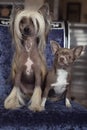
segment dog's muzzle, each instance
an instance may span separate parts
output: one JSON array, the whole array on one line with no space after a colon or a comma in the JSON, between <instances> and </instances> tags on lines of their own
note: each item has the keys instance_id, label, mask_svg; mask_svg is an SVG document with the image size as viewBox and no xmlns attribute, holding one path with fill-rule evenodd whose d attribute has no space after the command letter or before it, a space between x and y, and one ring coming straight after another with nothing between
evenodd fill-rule
<instances>
[{"instance_id":1,"label":"dog's muzzle","mask_svg":"<svg viewBox=\"0 0 87 130\"><path fill-rule=\"evenodd\" d=\"M31 36L32 35L31 31L29 27L25 27L23 31L23 35L27 36Z\"/></svg>"},{"instance_id":2,"label":"dog's muzzle","mask_svg":"<svg viewBox=\"0 0 87 130\"><path fill-rule=\"evenodd\" d=\"M59 64L62 65L68 65L68 63L66 57L62 56L60 56L60 58L58 60Z\"/></svg>"}]
</instances>

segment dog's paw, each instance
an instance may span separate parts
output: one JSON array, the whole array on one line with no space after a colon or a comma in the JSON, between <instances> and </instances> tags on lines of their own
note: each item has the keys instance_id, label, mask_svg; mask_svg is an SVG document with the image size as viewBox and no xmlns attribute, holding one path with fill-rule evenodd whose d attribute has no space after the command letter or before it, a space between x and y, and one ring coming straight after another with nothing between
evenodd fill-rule
<instances>
[{"instance_id":1,"label":"dog's paw","mask_svg":"<svg viewBox=\"0 0 87 130\"><path fill-rule=\"evenodd\" d=\"M45 107L43 106L40 107L41 111L45 111Z\"/></svg>"},{"instance_id":2,"label":"dog's paw","mask_svg":"<svg viewBox=\"0 0 87 130\"><path fill-rule=\"evenodd\" d=\"M71 108L73 106L70 104L66 104L67 109L68 108Z\"/></svg>"},{"instance_id":3,"label":"dog's paw","mask_svg":"<svg viewBox=\"0 0 87 130\"><path fill-rule=\"evenodd\" d=\"M45 109L41 106L35 105L36 106L31 105L28 107L31 111L36 112L40 112L44 110Z\"/></svg>"},{"instance_id":4,"label":"dog's paw","mask_svg":"<svg viewBox=\"0 0 87 130\"><path fill-rule=\"evenodd\" d=\"M4 105L5 109L16 109L20 107L20 105L17 99L15 98L11 98L10 97L6 98L6 100L4 101Z\"/></svg>"},{"instance_id":5,"label":"dog's paw","mask_svg":"<svg viewBox=\"0 0 87 130\"><path fill-rule=\"evenodd\" d=\"M66 98L65 104L67 108L71 108L72 106L68 98Z\"/></svg>"}]
</instances>

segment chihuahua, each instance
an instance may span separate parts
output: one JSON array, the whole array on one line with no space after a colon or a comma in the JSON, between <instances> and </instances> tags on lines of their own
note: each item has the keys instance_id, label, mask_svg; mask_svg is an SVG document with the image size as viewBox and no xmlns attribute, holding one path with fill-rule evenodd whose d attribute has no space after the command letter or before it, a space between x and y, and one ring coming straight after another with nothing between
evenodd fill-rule
<instances>
[{"instance_id":1,"label":"chihuahua","mask_svg":"<svg viewBox=\"0 0 87 130\"><path fill-rule=\"evenodd\" d=\"M65 102L66 107L70 108L71 107L70 98L70 92L71 76L71 70L72 66L76 59L80 56L83 49L83 46L79 46L72 49L64 48L62 48L56 41L52 41L50 42L52 50L54 56L54 60L52 69L48 71L48 73L46 79L46 84L43 94L41 107L42 106L44 111L45 107L45 105L48 95L48 94L52 88L57 96L57 99L62 97L63 98L64 96Z\"/></svg>"}]
</instances>

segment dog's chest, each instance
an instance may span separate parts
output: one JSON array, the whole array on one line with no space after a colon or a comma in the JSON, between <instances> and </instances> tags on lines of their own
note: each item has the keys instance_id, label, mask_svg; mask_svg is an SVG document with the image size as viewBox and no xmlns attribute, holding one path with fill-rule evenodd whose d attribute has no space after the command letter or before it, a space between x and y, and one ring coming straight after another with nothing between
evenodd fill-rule
<instances>
[{"instance_id":1,"label":"dog's chest","mask_svg":"<svg viewBox=\"0 0 87 130\"><path fill-rule=\"evenodd\" d=\"M30 75L31 71L32 73L32 69L33 61L29 58L31 57L28 57L26 63L25 61L26 70L26 74L29 75Z\"/></svg>"},{"instance_id":2,"label":"dog's chest","mask_svg":"<svg viewBox=\"0 0 87 130\"><path fill-rule=\"evenodd\" d=\"M67 71L62 69L58 69L57 72L57 78L55 83L51 84L51 85L54 89L55 93L59 94L63 93L66 89L66 87L69 83L67 81L68 76L68 72Z\"/></svg>"}]
</instances>

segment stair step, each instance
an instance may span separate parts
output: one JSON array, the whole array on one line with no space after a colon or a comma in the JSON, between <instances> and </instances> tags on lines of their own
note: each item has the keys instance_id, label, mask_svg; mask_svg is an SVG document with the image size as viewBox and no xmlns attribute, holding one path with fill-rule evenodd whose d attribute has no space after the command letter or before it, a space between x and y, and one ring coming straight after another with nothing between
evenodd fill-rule
<instances>
[{"instance_id":1,"label":"stair step","mask_svg":"<svg viewBox=\"0 0 87 130\"><path fill-rule=\"evenodd\" d=\"M82 37L86 38L87 37L87 33L80 33L76 32L74 33L72 32L69 34L73 36L71 37Z\"/></svg>"},{"instance_id":2,"label":"stair step","mask_svg":"<svg viewBox=\"0 0 87 130\"><path fill-rule=\"evenodd\" d=\"M87 99L87 24L70 24L70 31L69 29L70 37L70 46L71 48L79 45L83 45L84 46L84 50L83 50L82 54L78 60L77 59L73 66L72 71L72 79L71 86L72 94L77 98L82 100L83 99Z\"/></svg>"}]
</instances>

